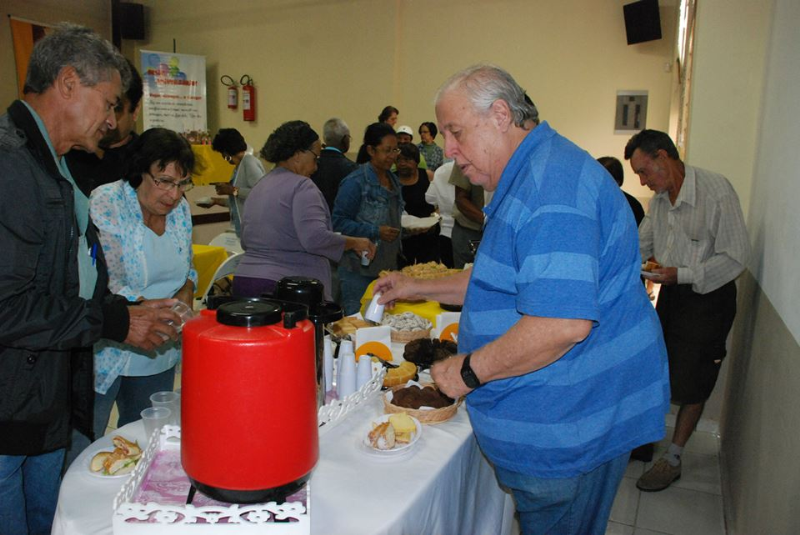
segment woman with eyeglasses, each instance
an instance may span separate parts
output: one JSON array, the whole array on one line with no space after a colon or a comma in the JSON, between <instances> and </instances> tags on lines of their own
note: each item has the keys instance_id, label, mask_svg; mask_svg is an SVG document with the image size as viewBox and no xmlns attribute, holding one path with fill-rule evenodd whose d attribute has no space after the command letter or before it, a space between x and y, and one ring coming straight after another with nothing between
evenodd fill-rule
<instances>
[{"instance_id":1,"label":"woman with eyeglasses","mask_svg":"<svg viewBox=\"0 0 800 535\"><path fill-rule=\"evenodd\" d=\"M346 315L357 313L361 307L361 299L370 283L377 278L381 271L397 269L400 250L401 216L404 204L399 180L391 170L397 159L399 152L396 133L392 127L385 123L373 123L366 128L363 144L359 152L360 167L342 180L334 206L333 219L334 229L348 235L364 237L378 244L374 259L366 267L355 254L346 253L340 262L338 270L341 288L342 304Z\"/></svg>"},{"instance_id":2,"label":"woman with eyeglasses","mask_svg":"<svg viewBox=\"0 0 800 535\"><path fill-rule=\"evenodd\" d=\"M227 129L220 129L212 142L212 149L221 154L226 161L235 166L229 183L215 183L216 194L226 196L212 198L212 205L227 206L230 210L231 221L237 237L241 238L241 220L244 204L251 190L265 174L265 170L260 160L255 156L247 152L248 147L241 133L237 129L231 128Z\"/></svg>"},{"instance_id":3,"label":"woman with eyeglasses","mask_svg":"<svg viewBox=\"0 0 800 535\"><path fill-rule=\"evenodd\" d=\"M279 126L269 137L261 151L262 158L276 165L253 189L247 201L242 222L242 246L245 252L235 272L233 282L233 294L242 297L256 297L273 292L278 281L287 276L304 276L321 280L327 300L332 298L330 260L338 261L346 250L360 256L364 251L369 259L374 255L375 247L369 240L335 233L332 228L330 211L322 193L310 178L316 169L321 149L319 135L304 121L290 121Z\"/></svg>"},{"instance_id":4,"label":"woman with eyeglasses","mask_svg":"<svg viewBox=\"0 0 800 535\"><path fill-rule=\"evenodd\" d=\"M176 298L192 307L197 275L192 266L192 229L190 209L183 193L192 187L191 174L195 164L194 154L188 142L175 132L160 127L145 131L133 144L125 175L121 180L98 187L91 193L90 214L99 231L102 250L108 266L110 290L132 301L160 298ZM94 345L95 390L94 431L97 438L105 434L113 404L117 403L119 414L118 427L140 418L140 412L151 405L149 398L155 392L173 390L175 369L181 355L180 341L169 341L153 351L146 351L104 339Z\"/></svg>"}]
</instances>

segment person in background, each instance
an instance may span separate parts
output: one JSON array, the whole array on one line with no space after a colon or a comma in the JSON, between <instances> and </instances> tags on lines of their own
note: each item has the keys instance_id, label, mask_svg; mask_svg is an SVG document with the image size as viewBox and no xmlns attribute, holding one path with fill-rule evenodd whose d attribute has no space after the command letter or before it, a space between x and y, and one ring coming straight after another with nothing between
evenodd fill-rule
<instances>
[{"instance_id":1,"label":"person in background","mask_svg":"<svg viewBox=\"0 0 800 535\"><path fill-rule=\"evenodd\" d=\"M398 120L399 110L391 105L387 105L381 112L378 117L378 123L385 123L394 128Z\"/></svg>"},{"instance_id":2,"label":"person in background","mask_svg":"<svg viewBox=\"0 0 800 535\"><path fill-rule=\"evenodd\" d=\"M397 137L393 128L386 123L373 123L366 128L360 154L365 154L368 159L342 181L334 206L333 221L334 229L347 235L366 238L378 244L374 260L365 266L357 254L350 252L343 255L338 268L344 312L348 315L357 313L361 307L361 299L370 283L385 269L397 269L401 243L401 216L404 205L400 182L391 170L395 163L400 150L397 145Z\"/></svg>"},{"instance_id":3,"label":"person in background","mask_svg":"<svg viewBox=\"0 0 800 535\"><path fill-rule=\"evenodd\" d=\"M350 150L351 136L349 126L340 118L331 118L323 125L323 147L317 165L317 170L311 175L311 179L321 191L331 212L333 211L333 206L341 181L359 166L344 155Z\"/></svg>"},{"instance_id":4,"label":"person in background","mask_svg":"<svg viewBox=\"0 0 800 535\"><path fill-rule=\"evenodd\" d=\"M350 150L351 136L349 126L340 118L331 118L323 125L323 145L317 169L311 176L311 180L315 183L323 194L331 214L333 213L333 207L340 183L345 177L359 166L345 155ZM331 290L333 300L338 303L341 299L340 286L338 275L338 261L330 260L331 266Z\"/></svg>"},{"instance_id":5,"label":"person in background","mask_svg":"<svg viewBox=\"0 0 800 535\"><path fill-rule=\"evenodd\" d=\"M455 166L449 178L449 183L455 187L455 207L453 211L454 226L452 232L452 246L453 264L456 269L463 269L466 264L472 262L474 256L471 250L470 242L478 242L482 239L485 216L483 211L485 192L482 186L471 183L459 167Z\"/></svg>"},{"instance_id":6,"label":"person in background","mask_svg":"<svg viewBox=\"0 0 800 535\"><path fill-rule=\"evenodd\" d=\"M212 142L212 149L220 153L225 160L234 166L233 173L229 183L219 183L215 185L217 195L227 195L223 198L216 197L212 198L212 205L225 206L230 209L231 222L237 237L241 238L241 221L245 202L250 192L266 173L261 161L255 156L247 153L247 144L239 131L232 128L228 129L220 129Z\"/></svg>"},{"instance_id":7,"label":"person in background","mask_svg":"<svg viewBox=\"0 0 800 535\"><path fill-rule=\"evenodd\" d=\"M398 178L402 186L402 193L406 213L419 218L427 218L434 213L435 207L426 201L425 196L430 184L426 172L418 168L419 152L417 146L411 143L400 143L398 146L400 150L396 164ZM403 230L401 263L400 267L418 263L439 262L438 243L439 225L435 224L428 229L412 230Z\"/></svg>"},{"instance_id":8,"label":"person in background","mask_svg":"<svg viewBox=\"0 0 800 535\"><path fill-rule=\"evenodd\" d=\"M434 173L443 164L444 156L442 149L434 141L438 133L438 128L434 122L423 122L419 127L418 131L421 137L421 141L418 145L421 155L427 162L428 169Z\"/></svg>"},{"instance_id":9,"label":"person in background","mask_svg":"<svg viewBox=\"0 0 800 535\"><path fill-rule=\"evenodd\" d=\"M183 193L192 187L192 172L196 161L189 142L173 131L155 127L144 132L133 144L128 169L122 180L99 187L91 195L90 213L98 228L108 264L110 290L132 301L169 297L174 298L191 307L198 276L192 266L192 227L190 209ZM175 369L182 355L179 341L171 341L152 351L143 351L129 345L103 340L94 345L95 382L94 431L96 437L104 435L115 401L119 412L118 428L139 419L141 411L151 405L150 395L156 392L173 390Z\"/></svg>"},{"instance_id":10,"label":"person in background","mask_svg":"<svg viewBox=\"0 0 800 535\"><path fill-rule=\"evenodd\" d=\"M265 160L274 163L275 167L253 190L244 215L242 241L245 252L236 270L233 282L233 295L253 298L273 293L278 280L287 276L305 276L320 280L324 286L326 299L332 299L330 260L338 261L347 250L360 259L363 254L372 259L376 247L366 238L338 234L333 231L329 209L321 192L309 178L317 168L321 147L319 135L304 121L291 121L281 125L269 137L261 151Z\"/></svg>"},{"instance_id":11,"label":"person in background","mask_svg":"<svg viewBox=\"0 0 800 535\"><path fill-rule=\"evenodd\" d=\"M133 141L138 137L134 130L136 121L140 112L143 93L142 79L133 63L126 59L131 75L131 81L115 110L117 127L108 132L98 144L98 150L93 153L82 150L71 150L66 156L67 164L78 186L85 195L89 196L95 187L118 180L123 175Z\"/></svg>"},{"instance_id":12,"label":"person in background","mask_svg":"<svg viewBox=\"0 0 800 535\"><path fill-rule=\"evenodd\" d=\"M722 361L726 355L726 340L736 313L736 279L744 270L749 252L749 240L737 194L727 179L720 174L683 164L673 142L666 133L653 130L644 130L629 139L624 155L643 185L655 192L639 231L640 249L642 262L653 258L662 266L653 270L651 280L661 284L656 310L660 319L668 352L672 402L680 406L671 443L664 455L637 481L637 487L644 491L661 491L681 476L681 455L702 414L705 403L713 391Z\"/></svg>"},{"instance_id":13,"label":"person in background","mask_svg":"<svg viewBox=\"0 0 800 535\"><path fill-rule=\"evenodd\" d=\"M413 131L409 125L403 125L396 129L397 135L398 145L406 143L413 143ZM426 172L429 182L433 180L433 172L428 169L427 163L421 153L419 156L418 168ZM392 172L397 173L396 167L392 167Z\"/></svg>"},{"instance_id":14,"label":"person in background","mask_svg":"<svg viewBox=\"0 0 800 535\"><path fill-rule=\"evenodd\" d=\"M69 443L72 426L91 436L92 384L92 345L104 338L151 350L178 334L167 322L180 320L170 309L175 300L145 301L134 306L124 298L108 292L105 258L89 215L89 200L76 186L63 156L73 148L94 152L107 133L116 127L115 110L130 79L127 63L111 44L90 29L62 23L36 43L31 55L21 101L14 101L0 120L0 250L0 423L0 531L16 535L50 533L56 506L65 449Z\"/></svg>"},{"instance_id":15,"label":"person in background","mask_svg":"<svg viewBox=\"0 0 800 535\"><path fill-rule=\"evenodd\" d=\"M449 268L453 268L453 252L451 236L454 223L453 214L455 198L455 186L449 183L449 179L455 164L451 161L444 164L437 169L425 195L425 200L429 203L436 206L441 217L440 224L440 233L438 237L438 248L441 263Z\"/></svg>"},{"instance_id":16,"label":"person in background","mask_svg":"<svg viewBox=\"0 0 800 535\"><path fill-rule=\"evenodd\" d=\"M459 354L435 364L430 373L440 389L453 399L465 395L471 423L482 451L495 468L499 483L513 492L523 534L600 535L606 533L608 517L632 447L663 438L665 413L668 409L668 381L664 343L656 314L640 284L636 229L625 202L603 168L584 151L555 132L546 122L530 126L537 109L524 101L522 89L508 73L494 66L480 65L461 71L444 83L436 98L436 118L444 134L447 154L472 182L496 193L485 210L488 220L473 269L444 278L423 281L392 272L374 285L384 305L399 299L423 299L463 305L458 338Z\"/></svg>"},{"instance_id":17,"label":"person in background","mask_svg":"<svg viewBox=\"0 0 800 535\"><path fill-rule=\"evenodd\" d=\"M608 156L597 158L597 160L608 172L621 189L624 179L624 171L621 162L616 158ZM640 202L634 197L623 190L622 192L629 204L635 219L638 228L645 217L644 210Z\"/></svg>"}]
</instances>

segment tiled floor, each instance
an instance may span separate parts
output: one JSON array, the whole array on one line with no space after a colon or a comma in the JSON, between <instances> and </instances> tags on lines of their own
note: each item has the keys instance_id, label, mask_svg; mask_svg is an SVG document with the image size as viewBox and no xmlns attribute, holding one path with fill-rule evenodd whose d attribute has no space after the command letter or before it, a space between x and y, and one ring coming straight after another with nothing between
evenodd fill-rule
<instances>
[{"instance_id":1,"label":"tiled floor","mask_svg":"<svg viewBox=\"0 0 800 535\"><path fill-rule=\"evenodd\" d=\"M652 463L643 463L639 461L631 461L622 481L613 505L606 535L725 535L719 463L719 441L714 434L697 430L690 440L682 457L682 477L669 488L661 492L649 493L639 491L635 485L637 480ZM655 461L666 449L670 440L666 439L656 447ZM672 438L672 428L667 428L667 437ZM513 535L519 534L518 527L515 522Z\"/></svg>"},{"instance_id":2,"label":"tiled floor","mask_svg":"<svg viewBox=\"0 0 800 535\"><path fill-rule=\"evenodd\" d=\"M689 442L682 457L682 477L666 490L654 493L641 492L635 487L636 480L651 465L631 460L614 502L606 535L725 535L719 463L719 445L717 436L707 432L696 431ZM673 430L668 427L667 438L657 446L655 460L661 455L668 445Z\"/></svg>"}]
</instances>

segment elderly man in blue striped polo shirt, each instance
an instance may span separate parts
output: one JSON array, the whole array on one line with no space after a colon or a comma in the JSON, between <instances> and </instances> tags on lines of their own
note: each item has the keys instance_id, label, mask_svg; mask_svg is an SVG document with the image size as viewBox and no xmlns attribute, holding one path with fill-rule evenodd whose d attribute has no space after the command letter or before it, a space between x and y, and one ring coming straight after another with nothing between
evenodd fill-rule
<instances>
[{"instance_id":1,"label":"elderly man in blue striped polo shirt","mask_svg":"<svg viewBox=\"0 0 800 535\"><path fill-rule=\"evenodd\" d=\"M524 534L604 534L612 503L632 448L664 437L664 415L668 409L669 387L666 354L660 324L641 283L637 227L623 194L593 157L554 131L545 121L537 126L538 113L511 75L495 66L479 65L454 74L440 89L436 99L437 122L444 133L447 157L453 158L471 182L495 193L485 212L484 233L473 268L445 279L417 280L394 273L377 281L375 290L383 293L382 303L402 299L427 299L464 305L459 330L459 354L434 366L431 373L442 391L453 397L466 395L469 414L479 445L496 470L499 481L513 491Z\"/></svg>"}]
</instances>

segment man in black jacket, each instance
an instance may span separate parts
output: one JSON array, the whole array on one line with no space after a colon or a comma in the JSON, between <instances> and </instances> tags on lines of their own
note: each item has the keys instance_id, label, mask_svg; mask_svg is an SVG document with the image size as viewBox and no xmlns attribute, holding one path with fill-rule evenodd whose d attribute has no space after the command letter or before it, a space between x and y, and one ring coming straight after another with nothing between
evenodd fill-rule
<instances>
[{"instance_id":1,"label":"man in black jacket","mask_svg":"<svg viewBox=\"0 0 800 535\"><path fill-rule=\"evenodd\" d=\"M136 306L108 293L104 259L96 231L88 216L88 198L76 187L62 156L74 147L94 152L103 136L116 126L114 110L130 77L124 58L108 43L91 30L73 25L63 25L37 43L31 56L22 101L15 101L0 119L0 277L0 527L2 533L21 534L49 533L57 500L61 466L70 435L71 413L82 418L71 422L91 433L92 376L91 345L102 337L150 350L163 343L162 335L175 338L178 333L164 321L180 319L168 309L176 300L145 301Z\"/></svg>"},{"instance_id":2,"label":"man in black jacket","mask_svg":"<svg viewBox=\"0 0 800 535\"><path fill-rule=\"evenodd\" d=\"M322 192L332 214L335 200L341 180L358 167L356 163L347 158L344 154L349 151L351 138L349 127L341 118L330 118L323 126L323 137L324 147L321 152L317 164L317 171L311 175L311 179Z\"/></svg>"}]
</instances>

